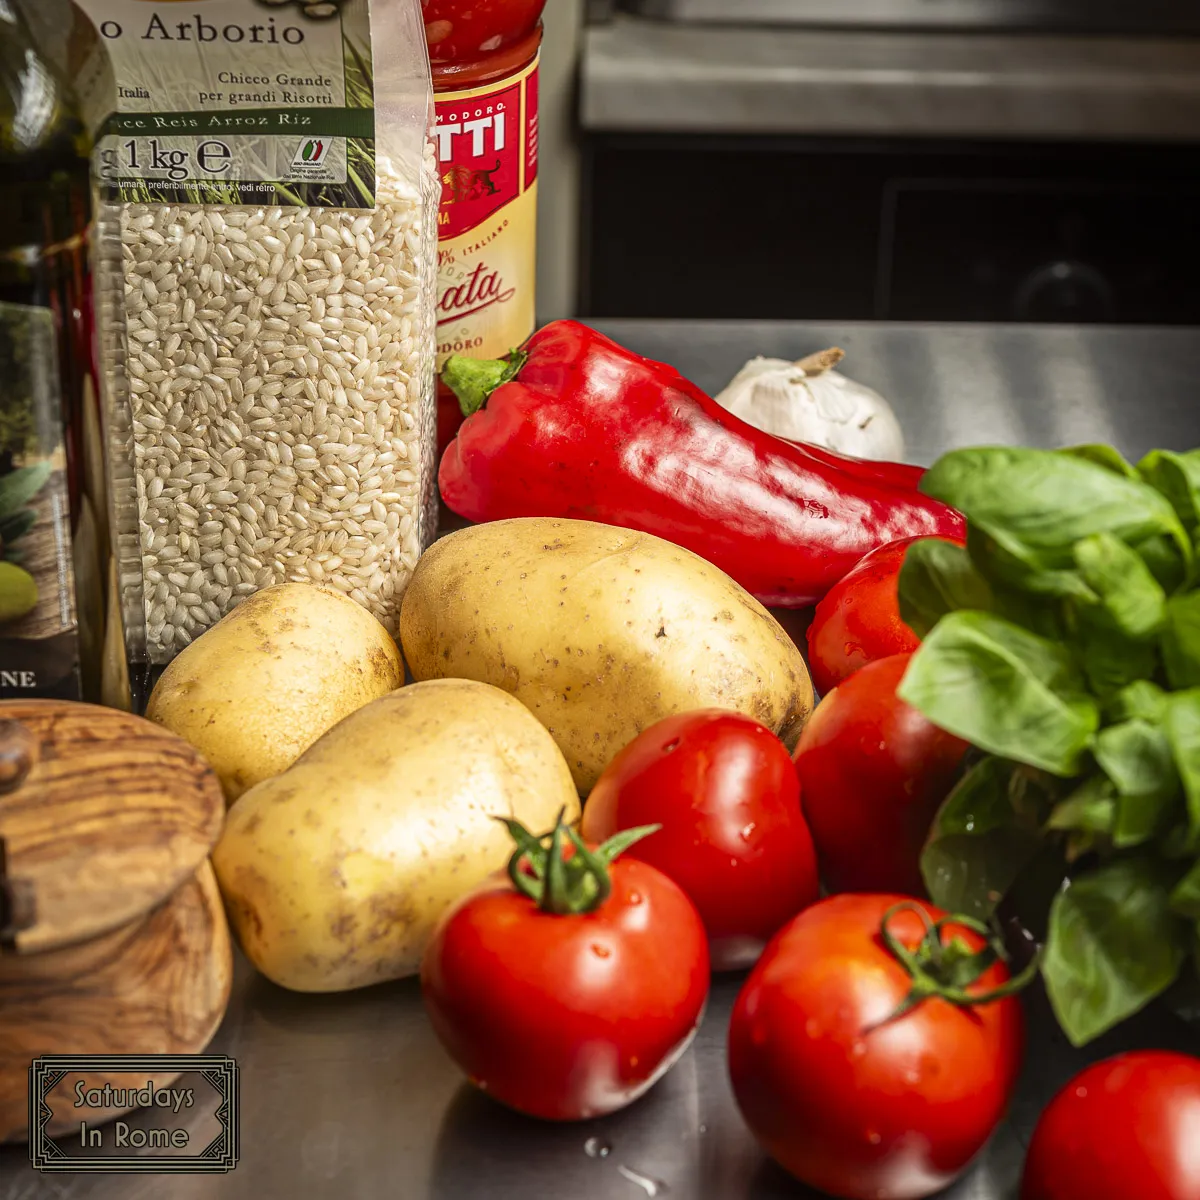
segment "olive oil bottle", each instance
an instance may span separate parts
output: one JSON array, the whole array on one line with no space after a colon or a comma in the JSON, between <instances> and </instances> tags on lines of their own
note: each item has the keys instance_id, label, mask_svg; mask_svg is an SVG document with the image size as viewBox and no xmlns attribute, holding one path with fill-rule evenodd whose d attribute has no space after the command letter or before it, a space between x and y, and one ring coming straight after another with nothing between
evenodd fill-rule
<instances>
[{"instance_id":1,"label":"olive oil bottle","mask_svg":"<svg viewBox=\"0 0 1200 1200\"><path fill-rule=\"evenodd\" d=\"M0 699L47 697L99 701L110 557L103 443L92 351L91 293L88 266L90 215L89 143L58 67L40 49L16 0L0 0Z\"/></svg>"}]
</instances>

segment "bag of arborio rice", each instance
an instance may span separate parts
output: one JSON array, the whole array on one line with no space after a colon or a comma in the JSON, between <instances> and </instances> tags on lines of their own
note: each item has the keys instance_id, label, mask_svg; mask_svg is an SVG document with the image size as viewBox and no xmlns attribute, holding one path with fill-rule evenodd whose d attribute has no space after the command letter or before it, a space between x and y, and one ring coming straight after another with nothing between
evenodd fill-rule
<instances>
[{"instance_id":1,"label":"bag of arborio rice","mask_svg":"<svg viewBox=\"0 0 1200 1200\"><path fill-rule=\"evenodd\" d=\"M337 588L374 613L394 634L402 592L435 524L435 303L437 174L431 139L433 104L420 0L74 0L81 13L80 90L96 126L98 324L116 499L121 598L131 665L163 665L246 596L275 582L310 581Z\"/></svg>"}]
</instances>

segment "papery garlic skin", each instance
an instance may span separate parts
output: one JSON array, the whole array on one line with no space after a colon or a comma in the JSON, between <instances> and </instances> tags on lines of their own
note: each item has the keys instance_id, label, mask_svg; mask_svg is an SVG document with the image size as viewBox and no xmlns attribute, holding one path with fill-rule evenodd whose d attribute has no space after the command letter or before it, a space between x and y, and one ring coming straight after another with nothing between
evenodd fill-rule
<instances>
[{"instance_id":1,"label":"papery garlic skin","mask_svg":"<svg viewBox=\"0 0 1200 1200\"><path fill-rule=\"evenodd\" d=\"M905 450L904 436L892 408L879 393L836 372L833 368L844 356L841 350L831 349L797 362L761 357L750 360L716 398L717 403L751 425L782 438L814 444L837 453L875 461L903 461Z\"/></svg>"}]
</instances>

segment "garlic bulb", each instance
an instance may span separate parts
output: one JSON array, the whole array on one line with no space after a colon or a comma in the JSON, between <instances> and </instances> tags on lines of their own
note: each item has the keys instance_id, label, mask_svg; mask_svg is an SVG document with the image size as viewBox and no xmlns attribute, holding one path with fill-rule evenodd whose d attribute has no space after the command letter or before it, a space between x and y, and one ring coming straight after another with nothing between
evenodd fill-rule
<instances>
[{"instance_id":1,"label":"garlic bulb","mask_svg":"<svg viewBox=\"0 0 1200 1200\"><path fill-rule=\"evenodd\" d=\"M787 440L810 443L849 456L879 461L901 461L905 451L903 434L888 401L871 389L848 379L833 370L845 356L843 351L834 347L796 362L758 357L750 361L715 399L721 406L753 426Z\"/></svg>"}]
</instances>

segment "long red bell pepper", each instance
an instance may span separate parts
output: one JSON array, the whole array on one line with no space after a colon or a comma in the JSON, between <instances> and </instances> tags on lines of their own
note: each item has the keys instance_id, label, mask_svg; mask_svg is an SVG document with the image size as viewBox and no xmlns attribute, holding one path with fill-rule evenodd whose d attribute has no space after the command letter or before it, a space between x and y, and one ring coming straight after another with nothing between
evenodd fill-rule
<instances>
[{"instance_id":1,"label":"long red bell pepper","mask_svg":"<svg viewBox=\"0 0 1200 1200\"><path fill-rule=\"evenodd\" d=\"M541 329L507 360L450 359L442 376L470 414L442 458L438 479L443 500L456 514L475 522L532 516L584 519L643 531L676 543L711 561L769 607L804 607L817 601L869 551L887 542L916 535L964 536L964 520L954 510L908 487L857 475L737 419L669 366L636 355L580 323L560 320Z\"/></svg>"},{"instance_id":2,"label":"long red bell pepper","mask_svg":"<svg viewBox=\"0 0 1200 1200\"><path fill-rule=\"evenodd\" d=\"M906 490L916 489L925 473L925 468L909 464L861 459L840 454L812 444L787 439L783 439L809 456L829 466L835 467L854 477Z\"/></svg>"}]
</instances>

